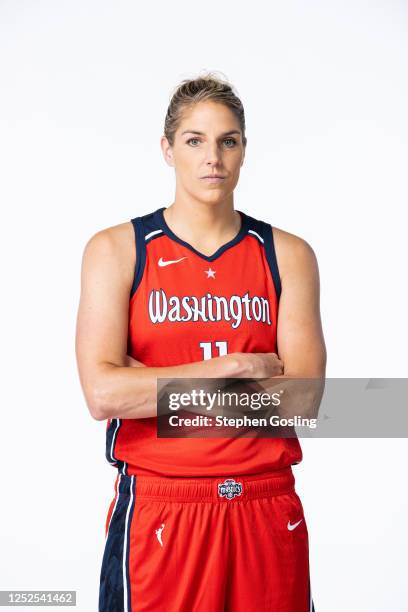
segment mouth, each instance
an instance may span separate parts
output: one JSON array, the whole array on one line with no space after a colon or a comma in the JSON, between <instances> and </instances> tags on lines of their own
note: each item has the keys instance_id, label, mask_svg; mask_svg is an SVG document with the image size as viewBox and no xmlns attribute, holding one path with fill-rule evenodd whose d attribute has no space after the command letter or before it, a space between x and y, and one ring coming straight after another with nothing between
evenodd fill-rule
<instances>
[{"instance_id":1,"label":"mouth","mask_svg":"<svg viewBox=\"0 0 408 612\"><path fill-rule=\"evenodd\" d=\"M220 175L216 174L214 175L209 175L202 177L201 176L201 180L211 183L221 183L227 177Z\"/></svg>"}]
</instances>

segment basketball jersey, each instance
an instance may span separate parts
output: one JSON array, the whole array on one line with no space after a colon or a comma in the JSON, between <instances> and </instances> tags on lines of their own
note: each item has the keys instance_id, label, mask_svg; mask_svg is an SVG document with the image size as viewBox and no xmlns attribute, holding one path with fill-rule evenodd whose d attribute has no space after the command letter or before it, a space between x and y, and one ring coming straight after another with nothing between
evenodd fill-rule
<instances>
[{"instance_id":1,"label":"basketball jersey","mask_svg":"<svg viewBox=\"0 0 408 612\"><path fill-rule=\"evenodd\" d=\"M210 256L203 255L191 245L174 234L165 221L162 207L154 212L132 219L136 243L136 263L129 305L128 340L128 354L148 367L164 367L196 362L235 352L248 353L277 352L277 317L281 287L271 225L239 211L242 225L237 235ZM157 417L138 419L108 418L106 432L106 459L124 474L188 477L256 474L283 468L302 461L302 451L297 437L289 438L232 437L226 438L157 438Z\"/></svg>"}]
</instances>

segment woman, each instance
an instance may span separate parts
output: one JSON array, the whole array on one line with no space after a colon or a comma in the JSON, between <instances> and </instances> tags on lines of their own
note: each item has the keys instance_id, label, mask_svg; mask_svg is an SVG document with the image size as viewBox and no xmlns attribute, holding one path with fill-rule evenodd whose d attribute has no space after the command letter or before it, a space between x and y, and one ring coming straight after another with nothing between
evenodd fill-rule
<instances>
[{"instance_id":1,"label":"woman","mask_svg":"<svg viewBox=\"0 0 408 612\"><path fill-rule=\"evenodd\" d=\"M291 465L301 462L302 452L297 438L157 438L157 378L271 378L277 376L324 377L326 357L320 319L318 266L313 250L304 240L234 209L234 191L247 148L243 105L228 83L211 74L182 82L173 94L167 113L161 145L166 163L175 169L176 185L174 203L95 234L85 247L82 269L82 286L77 328L77 357L82 387L93 418L107 421L106 458L117 470L114 498L109 507L106 523L106 542L101 572L99 612L158 610L174 611L265 610L305 612L313 609L309 577L308 536L302 505L295 489Z\"/></svg>"}]
</instances>

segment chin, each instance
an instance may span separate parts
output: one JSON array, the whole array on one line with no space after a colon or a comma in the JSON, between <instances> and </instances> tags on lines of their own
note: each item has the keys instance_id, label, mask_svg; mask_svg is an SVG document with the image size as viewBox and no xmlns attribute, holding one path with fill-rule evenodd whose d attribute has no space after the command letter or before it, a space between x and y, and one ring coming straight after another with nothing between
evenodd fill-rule
<instances>
[{"instance_id":1,"label":"chin","mask_svg":"<svg viewBox=\"0 0 408 612\"><path fill-rule=\"evenodd\" d=\"M204 201L209 203L216 204L221 202L224 201L227 196L227 193L223 190L212 190L212 192L208 194L208 191L203 193L202 191L200 194L200 199Z\"/></svg>"}]
</instances>

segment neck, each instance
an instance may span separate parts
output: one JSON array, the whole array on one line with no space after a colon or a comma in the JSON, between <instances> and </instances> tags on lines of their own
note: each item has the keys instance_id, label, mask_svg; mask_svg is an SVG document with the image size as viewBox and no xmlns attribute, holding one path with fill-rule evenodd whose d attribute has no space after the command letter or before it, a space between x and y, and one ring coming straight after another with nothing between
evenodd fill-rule
<instances>
[{"instance_id":1,"label":"neck","mask_svg":"<svg viewBox=\"0 0 408 612\"><path fill-rule=\"evenodd\" d=\"M172 231L180 238L191 244L201 251L215 252L219 245L233 239L240 229L241 221L239 213L234 210L232 193L229 198L221 202L204 202L187 197L180 197L176 196L175 200L164 212L165 221Z\"/></svg>"}]
</instances>

